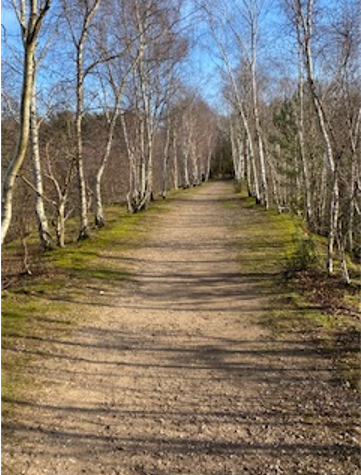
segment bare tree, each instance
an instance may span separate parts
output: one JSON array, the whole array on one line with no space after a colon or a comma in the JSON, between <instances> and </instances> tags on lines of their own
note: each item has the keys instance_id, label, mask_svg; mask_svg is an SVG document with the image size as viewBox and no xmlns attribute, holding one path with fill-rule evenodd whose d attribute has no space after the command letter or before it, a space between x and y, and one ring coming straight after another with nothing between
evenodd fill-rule
<instances>
[{"instance_id":1,"label":"bare tree","mask_svg":"<svg viewBox=\"0 0 361 475\"><path fill-rule=\"evenodd\" d=\"M89 35L91 23L100 5L101 0L87 0L83 3L79 4L71 4L65 1L63 4L63 9L66 20L68 24L72 40L76 53L76 123L77 145L76 160L78 181L80 212L80 230L78 240L89 238L88 204L87 199L87 189L84 168L83 145L83 130L84 98L84 83L87 75L93 68L95 64L85 65L85 51L86 45Z\"/></svg>"},{"instance_id":2,"label":"bare tree","mask_svg":"<svg viewBox=\"0 0 361 475\"><path fill-rule=\"evenodd\" d=\"M12 216L13 196L15 181L24 160L29 142L30 126L31 103L34 92L34 63L38 38L44 18L49 10L51 4L51 0L37 1L39 0L21 0L17 5L14 0L13 5L21 30L24 52L23 71L22 92L20 108L20 114L18 140L13 157L7 169L3 184L2 201L2 221L1 238L3 242L7 234L10 224Z\"/></svg>"}]
</instances>

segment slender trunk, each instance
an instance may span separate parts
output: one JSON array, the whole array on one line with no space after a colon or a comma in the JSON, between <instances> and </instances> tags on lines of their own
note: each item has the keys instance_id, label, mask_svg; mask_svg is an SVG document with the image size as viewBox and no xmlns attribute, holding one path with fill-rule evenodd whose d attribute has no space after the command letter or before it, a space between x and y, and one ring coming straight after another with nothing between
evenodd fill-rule
<instances>
[{"instance_id":1,"label":"slender trunk","mask_svg":"<svg viewBox=\"0 0 361 475\"><path fill-rule=\"evenodd\" d=\"M353 236L354 226L355 208L354 204L355 196L355 192L356 170L356 162L353 158L351 166L351 183L349 191L349 202L348 219L348 223L347 242L346 246L349 252L352 252L354 247L354 241Z\"/></svg>"},{"instance_id":2,"label":"slender trunk","mask_svg":"<svg viewBox=\"0 0 361 475\"><path fill-rule=\"evenodd\" d=\"M244 180L245 176L245 172L244 155L245 155L244 148L244 143L241 136L241 132L236 128L235 133L235 137L238 154L238 164L240 180Z\"/></svg>"},{"instance_id":3,"label":"slender trunk","mask_svg":"<svg viewBox=\"0 0 361 475\"><path fill-rule=\"evenodd\" d=\"M76 61L77 73L76 94L77 98L76 102L76 138L77 142L76 147L76 158L78 177L79 205L80 207L80 229L78 239L78 241L86 239L90 236L88 217L87 191L84 168L83 149L83 132L82 128L84 99L84 87L85 73L83 68L84 66L84 50L86 41L89 31L89 26L100 4L101 0L95 0L92 6L88 8L84 19L83 28L78 43L76 43L76 50L77 54Z\"/></svg>"},{"instance_id":4,"label":"slender trunk","mask_svg":"<svg viewBox=\"0 0 361 475\"><path fill-rule=\"evenodd\" d=\"M253 196L253 191L251 175L252 171L251 170L251 161L249 157L249 151L248 142L247 138L244 139L245 161L245 171L246 177L245 175L247 186L248 194L249 196Z\"/></svg>"},{"instance_id":5,"label":"slender trunk","mask_svg":"<svg viewBox=\"0 0 361 475\"><path fill-rule=\"evenodd\" d=\"M277 172L271 160L269 161L270 169L270 176L272 185L273 193L274 200L277 206L278 211L280 214L283 210L283 207L281 206L280 197L279 186L278 184L279 180Z\"/></svg>"},{"instance_id":6,"label":"slender trunk","mask_svg":"<svg viewBox=\"0 0 361 475\"><path fill-rule=\"evenodd\" d=\"M146 164L144 134L144 123L143 119L141 119L140 124L140 131L139 129L140 135L139 139L140 145L140 180L139 178L140 186L140 198L141 200L145 199L146 189Z\"/></svg>"},{"instance_id":7,"label":"slender trunk","mask_svg":"<svg viewBox=\"0 0 361 475\"><path fill-rule=\"evenodd\" d=\"M27 25L21 24L23 37L24 53L24 60L20 109L18 140L12 159L9 164L6 171L3 184L2 193L1 228L1 244L5 239L9 229L12 217L12 213L14 189L16 178L25 158L29 141L30 121L30 111L32 98L34 91L34 76L35 56L37 41L44 17L50 8L51 0L46 0L40 10L36 0L30 1L30 13ZM21 16L26 11L22 10Z\"/></svg>"},{"instance_id":8,"label":"slender trunk","mask_svg":"<svg viewBox=\"0 0 361 475\"><path fill-rule=\"evenodd\" d=\"M147 194L146 199L146 203L153 200L154 199L153 184L153 142L151 139L148 143L148 153L147 160L148 158L147 169L146 190Z\"/></svg>"},{"instance_id":9,"label":"slender trunk","mask_svg":"<svg viewBox=\"0 0 361 475\"><path fill-rule=\"evenodd\" d=\"M112 147L115 127L119 113L119 109L120 97L118 97L116 101L115 108L111 120L108 134L108 138L105 151L99 168L96 175L94 191L95 197L94 196L95 208L95 225L98 227L103 227L105 224L104 212L102 198L101 187L101 183L104 172L109 159Z\"/></svg>"},{"instance_id":10,"label":"slender trunk","mask_svg":"<svg viewBox=\"0 0 361 475\"><path fill-rule=\"evenodd\" d=\"M81 44L78 49L77 66L77 97L76 120L76 136L77 140L76 151L76 158L78 178L79 206L80 204L80 230L78 240L86 239L90 236L88 218L87 196L83 158L83 136L82 132L83 110L83 85L84 81L83 72L83 45Z\"/></svg>"},{"instance_id":11,"label":"slender trunk","mask_svg":"<svg viewBox=\"0 0 361 475\"><path fill-rule=\"evenodd\" d=\"M49 230L48 221L45 210L44 199L43 177L42 172L39 145L38 123L35 85L36 77L35 66L34 69L34 91L31 102L30 116L31 134L32 154L33 166L34 182L36 191L35 196L35 211L38 224L38 231L41 244L44 250L49 250L53 248L53 244Z\"/></svg>"},{"instance_id":12,"label":"slender trunk","mask_svg":"<svg viewBox=\"0 0 361 475\"><path fill-rule=\"evenodd\" d=\"M101 180L103 173L105 169L105 165L102 165L98 170L95 180L94 193L95 197L94 202L95 226L99 228L104 227L105 225L104 211L102 199L101 186Z\"/></svg>"},{"instance_id":13,"label":"slender trunk","mask_svg":"<svg viewBox=\"0 0 361 475\"><path fill-rule=\"evenodd\" d=\"M121 114L121 122L125 143L129 166L128 186L127 199L127 208L129 213L134 212L136 208L136 196L139 190L136 189L136 163L134 149L131 147L128 134L128 130L124 114Z\"/></svg>"},{"instance_id":14,"label":"slender trunk","mask_svg":"<svg viewBox=\"0 0 361 475\"><path fill-rule=\"evenodd\" d=\"M298 94L297 135L302 169L304 185L305 203L305 210L307 222L312 229L313 222L312 224L313 217L311 195L311 189L309 175L309 170L305 150L304 127L304 83L303 78L302 55L302 47L299 45L298 56L298 73L299 77L298 84Z\"/></svg>"},{"instance_id":15,"label":"slender trunk","mask_svg":"<svg viewBox=\"0 0 361 475\"><path fill-rule=\"evenodd\" d=\"M6 171L4 181L2 195L2 207L1 230L1 242L3 243L9 229L12 217L13 198L15 182L25 157L29 141L30 119L30 109L33 92L34 70L34 62L36 46L35 38L33 41L25 44L25 54L21 102L20 106L19 133L18 141L16 147L13 157Z\"/></svg>"},{"instance_id":16,"label":"slender trunk","mask_svg":"<svg viewBox=\"0 0 361 475\"><path fill-rule=\"evenodd\" d=\"M319 126L324 142L326 158L331 175L332 186L329 212L328 231L328 246L327 269L330 276L333 272L334 247L337 228L339 209L339 192L336 166L330 136L326 124L326 120L324 110L320 99L317 92L314 80L312 52L311 51L311 28L310 23L312 19L308 15L304 34L304 48L306 68L308 79L309 88L311 93L312 101L318 121ZM311 16L311 11L307 14Z\"/></svg>"},{"instance_id":17,"label":"slender trunk","mask_svg":"<svg viewBox=\"0 0 361 475\"><path fill-rule=\"evenodd\" d=\"M232 157L234 173L234 177L237 183L239 183L241 179L240 172L240 168L239 153L235 136L236 134L235 127L233 123L232 118L229 119L230 129L231 146L232 150Z\"/></svg>"},{"instance_id":18,"label":"slender trunk","mask_svg":"<svg viewBox=\"0 0 361 475\"><path fill-rule=\"evenodd\" d=\"M188 154L184 152L183 153L183 188L185 189L190 187L189 177L188 168Z\"/></svg>"},{"instance_id":19,"label":"slender trunk","mask_svg":"<svg viewBox=\"0 0 361 475\"><path fill-rule=\"evenodd\" d=\"M59 202L58 205L57 214L56 231L57 239L57 243L59 247L64 248L65 246L65 224L66 220L65 215L65 204L66 200L65 197L62 197Z\"/></svg>"},{"instance_id":20,"label":"slender trunk","mask_svg":"<svg viewBox=\"0 0 361 475\"><path fill-rule=\"evenodd\" d=\"M212 152L212 148L211 143L212 145L212 140L210 137L208 144L208 151L206 165L205 178L205 182L208 182L210 177L211 166Z\"/></svg>"},{"instance_id":21,"label":"slender trunk","mask_svg":"<svg viewBox=\"0 0 361 475\"><path fill-rule=\"evenodd\" d=\"M162 198L166 198L167 191L168 175L168 164L169 156L170 134L170 124L168 119L166 134L166 137L164 149L163 154L163 160L162 181Z\"/></svg>"},{"instance_id":22,"label":"slender trunk","mask_svg":"<svg viewBox=\"0 0 361 475\"><path fill-rule=\"evenodd\" d=\"M361 109L359 109L356 119L354 128L350 122L349 125L349 132L351 149L352 153L351 162L350 180L349 195L348 228L347 239L347 244L346 246L349 252L352 252L354 248L354 238L355 204L356 192L357 184L356 186L357 178L357 143L360 138L361 113Z\"/></svg>"},{"instance_id":23,"label":"slender trunk","mask_svg":"<svg viewBox=\"0 0 361 475\"><path fill-rule=\"evenodd\" d=\"M255 64L253 63L251 68L252 78L252 86L253 108L255 123L256 141L258 145L258 149L260 166L261 190L261 202L267 210L269 206L268 193L268 188L266 172L265 155L259 116L257 93L256 75L255 72Z\"/></svg>"},{"instance_id":24,"label":"slender trunk","mask_svg":"<svg viewBox=\"0 0 361 475\"><path fill-rule=\"evenodd\" d=\"M178 190L179 183L178 182L178 156L177 149L176 132L174 127L173 132L172 138L173 150L173 170L174 190Z\"/></svg>"},{"instance_id":25,"label":"slender trunk","mask_svg":"<svg viewBox=\"0 0 361 475\"><path fill-rule=\"evenodd\" d=\"M192 170L193 186L197 186L199 183L199 170L197 156L195 148L194 142L192 139L191 144L191 156Z\"/></svg>"},{"instance_id":26,"label":"slender trunk","mask_svg":"<svg viewBox=\"0 0 361 475\"><path fill-rule=\"evenodd\" d=\"M254 151L253 141L248 122L245 117L244 110L243 112L244 118L242 118L246 134L248 146L248 158L252 172L252 178L253 176L252 185L252 193L254 194L257 203L261 203L261 196L259 183L258 174L256 163Z\"/></svg>"},{"instance_id":27,"label":"slender trunk","mask_svg":"<svg viewBox=\"0 0 361 475\"><path fill-rule=\"evenodd\" d=\"M327 264L327 268L329 275L333 275L334 265L334 248L337 230L338 221L339 215L339 190L336 169L332 176L332 185L329 214L330 212L328 231L328 247Z\"/></svg>"}]
</instances>

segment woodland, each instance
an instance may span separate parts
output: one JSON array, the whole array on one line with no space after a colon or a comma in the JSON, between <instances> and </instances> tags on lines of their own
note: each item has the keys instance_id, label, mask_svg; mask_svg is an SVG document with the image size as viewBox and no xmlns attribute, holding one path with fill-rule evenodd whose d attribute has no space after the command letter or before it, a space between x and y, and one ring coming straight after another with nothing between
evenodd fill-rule
<instances>
[{"instance_id":1,"label":"woodland","mask_svg":"<svg viewBox=\"0 0 361 475\"><path fill-rule=\"evenodd\" d=\"M330 275L334 273L335 259L340 263L343 279L350 282L346 255L360 258L360 135L361 113L360 72L360 3L356 0L325 1L321 0L131 0L11 0L4 3L2 37L2 242L20 241L20 246L26 246L27 235L37 229L40 248L47 250L89 237L93 229L107 225L106 205L125 204L130 214L140 212L171 190L196 186L215 176L232 175L263 208L276 207L280 213L290 212L301 216L310 232L326 237L328 253L325 268ZM67 229L68 219L77 219L77 233Z\"/></svg>"},{"instance_id":2,"label":"woodland","mask_svg":"<svg viewBox=\"0 0 361 475\"><path fill-rule=\"evenodd\" d=\"M353 475L360 472L360 390L361 126L361 5L359 0L2 0L2 230L2 470L4 475L86 474L93 475L282 475Z\"/></svg>"}]
</instances>

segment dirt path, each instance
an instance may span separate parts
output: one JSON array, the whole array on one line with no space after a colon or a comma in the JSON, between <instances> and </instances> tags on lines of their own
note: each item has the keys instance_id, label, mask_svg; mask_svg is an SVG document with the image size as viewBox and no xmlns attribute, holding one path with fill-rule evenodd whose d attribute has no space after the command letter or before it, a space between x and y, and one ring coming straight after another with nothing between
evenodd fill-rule
<instances>
[{"instance_id":1,"label":"dirt path","mask_svg":"<svg viewBox=\"0 0 361 475\"><path fill-rule=\"evenodd\" d=\"M251 257L233 243L242 238L242 227L255 218L253 210L241 210L233 204L231 184L217 183L198 189L173 202L171 211L148 223L150 233L145 246L122 255L113 254L103 257L124 268L125 262L135 274L135 282L97 289L89 289L86 301L77 304L85 322L70 335L44 343L43 356L34 370L34 375L44 388L18 405L23 407L20 419L11 423L18 446L5 442L3 446L3 474L52 475L104 474L109 475L146 475L315 474L355 475L358 471L358 446L355 423L358 418L357 400L340 386L334 385L330 362L301 340L277 341L258 323L259 317L269 305L269 289L259 276L242 271L242 261Z\"/></svg>"}]
</instances>

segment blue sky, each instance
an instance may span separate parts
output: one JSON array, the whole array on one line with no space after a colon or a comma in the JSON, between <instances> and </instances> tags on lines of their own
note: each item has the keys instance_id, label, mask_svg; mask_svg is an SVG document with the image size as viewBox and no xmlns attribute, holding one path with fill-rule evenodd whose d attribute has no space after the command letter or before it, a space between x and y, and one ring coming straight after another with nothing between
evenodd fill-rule
<instances>
[{"instance_id":1,"label":"blue sky","mask_svg":"<svg viewBox=\"0 0 361 475\"><path fill-rule=\"evenodd\" d=\"M195 90L215 108L222 108L224 103L221 93L220 63L217 59L217 50L208 33L205 23L200 19L192 24L191 29L192 53L183 66L183 81L191 88ZM285 30L284 17L280 8L280 0L266 0L269 10L264 20L264 28L261 39L261 47L259 51L259 62L269 78L269 82L273 82L278 88L278 79L284 75L289 77L296 76L296 63L295 50L292 54L292 40L289 31ZM6 28L7 40L14 45L19 45L20 35L20 30L12 8L5 4L2 8L2 25ZM320 4L327 5L329 9L340 3L335 0L319 0ZM186 18L192 10L192 4L190 0L184 8ZM3 59L9 53L6 45L3 41L2 46ZM240 55L238 51L234 50L233 59L238 63ZM53 61L55 75L61 73L57 64ZM46 82L51 80L44 75L43 86L46 90ZM2 38L6 30L2 28ZM237 15L233 21L238 22ZM58 61L59 52L56 56Z\"/></svg>"}]
</instances>

